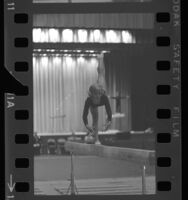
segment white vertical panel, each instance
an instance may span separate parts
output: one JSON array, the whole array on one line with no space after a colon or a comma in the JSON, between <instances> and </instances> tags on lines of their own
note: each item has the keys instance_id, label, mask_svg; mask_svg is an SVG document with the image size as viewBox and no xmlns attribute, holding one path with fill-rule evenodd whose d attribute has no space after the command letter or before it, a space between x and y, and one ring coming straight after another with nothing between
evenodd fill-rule
<instances>
[{"instance_id":1,"label":"white vertical panel","mask_svg":"<svg viewBox=\"0 0 188 200\"><path fill-rule=\"evenodd\" d=\"M97 69L98 61L94 58L90 59L70 57L34 57L33 67L34 85L34 129L36 132L47 133L57 132L62 131L62 132L71 131L71 127L75 131L84 131L85 129L83 125L82 116L83 109L85 100L87 97L87 91L90 85L97 81ZM60 118L54 119L54 127L52 127L52 117L63 115L64 114L67 116L64 118Z\"/></svg>"}]
</instances>

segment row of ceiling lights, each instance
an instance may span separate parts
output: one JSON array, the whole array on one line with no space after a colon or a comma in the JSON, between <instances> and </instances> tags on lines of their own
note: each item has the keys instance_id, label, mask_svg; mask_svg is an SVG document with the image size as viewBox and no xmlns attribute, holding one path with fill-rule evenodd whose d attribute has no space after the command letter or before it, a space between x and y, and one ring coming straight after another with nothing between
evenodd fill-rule
<instances>
[{"instance_id":1,"label":"row of ceiling lights","mask_svg":"<svg viewBox=\"0 0 188 200\"><path fill-rule=\"evenodd\" d=\"M53 54L49 53L51 54L41 53L37 54L39 53L33 53L33 56L40 56L45 57L46 56L61 57L63 56L68 57L96 57L100 55L101 54L94 53L96 54Z\"/></svg>"},{"instance_id":2,"label":"row of ceiling lights","mask_svg":"<svg viewBox=\"0 0 188 200\"><path fill-rule=\"evenodd\" d=\"M63 50L59 49L61 50L57 49L33 49L33 52L55 52L70 53L108 53L111 51L103 50L99 51L93 50L81 50L79 49L75 50L61 49Z\"/></svg>"},{"instance_id":3,"label":"row of ceiling lights","mask_svg":"<svg viewBox=\"0 0 188 200\"><path fill-rule=\"evenodd\" d=\"M88 43L86 42L93 43L136 43L136 39L135 38L130 31L124 30L103 30L95 29L97 30L78 29L72 30L74 29L62 29L48 28L50 29L42 28L34 28L33 31L33 42L36 43L50 42L54 43L65 42L72 43L70 42L77 43Z\"/></svg>"}]
</instances>

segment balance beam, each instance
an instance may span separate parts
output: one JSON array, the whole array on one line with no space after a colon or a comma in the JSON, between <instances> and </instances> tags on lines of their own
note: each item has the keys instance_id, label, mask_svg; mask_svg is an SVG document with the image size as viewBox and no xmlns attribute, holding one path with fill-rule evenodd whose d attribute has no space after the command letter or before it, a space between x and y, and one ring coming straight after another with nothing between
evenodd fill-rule
<instances>
[{"instance_id":1,"label":"balance beam","mask_svg":"<svg viewBox=\"0 0 188 200\"><path fill-rule=\"evenodd\" d=\"M132 162L143 165L154 165L155 163L155 151L150 150L134 149L130 148L126 148L110 146L101 145L91 144L80 143L71 141L67 141L66 143L65 141L65 150L70 152L74 154L93 155L96 156L109 158L114 159L123 160L127 161Z\"/></svg>"}]
</instances>

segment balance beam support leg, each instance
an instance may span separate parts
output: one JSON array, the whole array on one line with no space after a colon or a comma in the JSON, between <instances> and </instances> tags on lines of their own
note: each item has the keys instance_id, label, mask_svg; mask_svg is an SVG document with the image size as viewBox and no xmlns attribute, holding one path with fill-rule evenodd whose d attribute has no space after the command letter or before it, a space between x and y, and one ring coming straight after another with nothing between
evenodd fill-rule
<instances>
[{"instance_id":1,"label":"balance beam support leg","mask_svg":"<svg viewBox=\"0 0 188 200\"><path fill-rule=\"evenodd\" d=\"M144 165L142 165L142 193L143 195L146 194L146 166Z\"/></svg>"},{"instance_id":2,"label":"balance beam support leg","mask_svg":"<svg viewBox=\"0 0 188 200\"><path fill-rule=\"evenodd\" d=\"M74 171L73 155L73 154L74 153L70 152L71 164L71 171L70 180L70 184L68 188L67 193L68 194L70 190L70 194L72 195L76 195L76 191L78 193L75 182Z\"/></svg>"}]
</instances>

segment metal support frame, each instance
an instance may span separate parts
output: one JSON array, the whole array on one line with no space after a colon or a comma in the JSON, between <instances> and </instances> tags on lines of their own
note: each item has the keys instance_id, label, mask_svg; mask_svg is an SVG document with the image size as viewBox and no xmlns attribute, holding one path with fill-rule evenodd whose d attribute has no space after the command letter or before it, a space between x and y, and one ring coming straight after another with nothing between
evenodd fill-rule
<instances>
[{"instance_id":1,"label":"metal support frame","mask_svg":"<svg viewBox=\"0 0 188 200\"><path fill-rule=\"evenodd\" d=\"M146 166L144 165L142 165L142 194L146 194Z\"/></svg>"},{"instance_id":2,"label":"metal support frame","mask_svg":"<svg viewBox=\"0 0 188 200\"><path fill-rule=\"evenodd\" d=\"M76 195L76 192L78 195L78 191L75 183L74 170L73 155L73 154L74 153L70 152L71 160L71 169L70 180L70 184L67 191L67 193L68 195L70 190L70 195Z\"/></svg>"},{"instance_id":3,"label":"metal support frame","mask_svg":"<svg viewBox=\"0 0 188 200\"><path fill-rule=\"evenodd\" d=\"M71 184L69 188L69 191L71 188L71 194L75 194L76 192L75 188L76 189L74 181L74 176L73 161L72 156L73 152L81 153L85 155L94 155L96 156L109 158L121 160L125 160L131 162L133 162L139 165L141 170L141 179L142 183L141 187L141 191L143 195L147 194L146 179L146 166L149 165L154 165L154 162L152 162L152 158L153 159L155 155L155 151L147 150L143 150L126 148L114 147L102 145L88 144L75 142L67 141L65 144L65 149L69 151L71 154Z\"/></svg>"}]
</instances>

